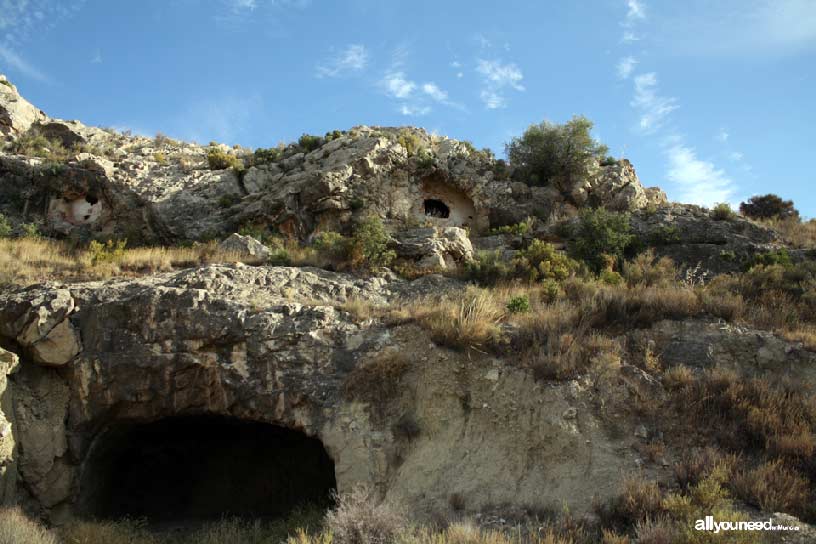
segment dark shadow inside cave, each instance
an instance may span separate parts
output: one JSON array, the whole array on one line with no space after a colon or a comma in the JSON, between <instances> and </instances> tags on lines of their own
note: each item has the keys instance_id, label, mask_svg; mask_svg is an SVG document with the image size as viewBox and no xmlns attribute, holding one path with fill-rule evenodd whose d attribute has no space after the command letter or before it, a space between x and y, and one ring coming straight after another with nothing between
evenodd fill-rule
<instances>
[{"instance_id":1,"label":"dark shadow inside cave","mask_svg":"<svg viewBox=\"0 0 816 544\"><path fill-rule=\"evenodd\" d=\"M443 201L436 199L426 199L424 202L425 215L440 218L448 218L450 215L450 208Z\"/></svg>"},{"instance_id":2,"label":"dark shadow inside cave","mask_svg":"<svg viewBox=\"0 0 816 544\"><path fill-rule=\"evenodd\" d=\"M151 522L207 520L230 516L250 518L272 518L281 516L300 505L328 506L335 486L334 465L320 441L296 431L271 425L212 416L170 418L147 424L125 424L111 427L96 439L83 466L80 486L79 509L81 515L100 519L145 518Z\"/></svg>"}]
</instances>

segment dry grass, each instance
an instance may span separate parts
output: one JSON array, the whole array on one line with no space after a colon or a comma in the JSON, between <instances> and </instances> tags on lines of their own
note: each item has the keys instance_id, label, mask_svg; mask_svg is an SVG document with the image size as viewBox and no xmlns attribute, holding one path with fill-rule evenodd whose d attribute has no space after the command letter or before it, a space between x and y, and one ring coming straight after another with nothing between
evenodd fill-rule
<instances>
[{"instance_id":1,"label":"dry grass","mask_svg":"<svg viewBox=\"0 0 816 544\"><path fill-rule=\"evenodd\" d=\"M347 376L344 385L344 392L347 398L369 403L373 406L384 406L398 396L400 379L412 365L411 355L396 351L386 351L381 353L374 359L358 364Z\"/></svg>"},{"instance_id":2,"label":"dry grass","mask_svg":"<svg viewBox=\"0 0 816 544\"><path fill-rule=\"evenodd\" d=\"M55 535L38 523L32 520L25 515L19 507L0 509L0 544L59 544Z\"/></svg>"},{"instance_id":3,"label":"dry grass","mask_svg":"<svg viewBox=\"0 0 816 544\"><path fill-rule=\"evenodd\" d=\"M802 512L812 505L812 494L808 480L795 471L789 468L780 460L776 459L765 463L753 469L740 471L733 480L732 488L738 497L766 512Z\"/></svg>"},{"instance_id":4,"label":"dry grass","mask_svg":"<svg viewBox=\"0 0 816 544\"><path fill-rule=\"evenodd\" d=\"M796 218L789 218L787 219L771 219L759 221L763 225L770 227L777 231L781 235L784 240L795 247L807 249L816 247L816 220L812 220L803 222Z\"/></svg>"},{"instance_id":5,"label":"dry grass","mask_svg":"<svg viewBox=\"0 0 816 544\"><path fill-rule=\"evenodd\" d=\"M337 544L389 544L395 542L398 534L406 528L406 520L398 510L388 503L378 501L372 489L364 487L358 487L348 494L337 496L337 507L327 514L325 522L327 531L333 535L333 542Z\"/></svg>"},{"instance_id":6,"label":"dry grass","mask_svg":"<svg viewBox=\"0 0 816 544\"><path fill-rule=\"evenodd\" d=\"M125 249L121 255L107 261L95 260L88 250L73 249L66 243L47 239L25 238L0 238L0 285L27 285L49 281L84 281L104 279L115 277L131 277L212 263L243 262L250 264L260 264L238 253L221 250L213 243L186 248L174 248L154 247Z\"/></svg>"},{"instance_id":7,"label":"dry grass","mask_svg":"<svg viewBox=\"0 0 816 544\"><path fill-rule=\"evenodd\" d=\"M460 296L444 299L435 303L425 301L415 304L411 307L412 316L428 329L433 339L440 344L457 349L469 349L484 350L500 338L499 324L505 313L504 305L492 291L469 286Z\"/></svg>"}]
</instances>

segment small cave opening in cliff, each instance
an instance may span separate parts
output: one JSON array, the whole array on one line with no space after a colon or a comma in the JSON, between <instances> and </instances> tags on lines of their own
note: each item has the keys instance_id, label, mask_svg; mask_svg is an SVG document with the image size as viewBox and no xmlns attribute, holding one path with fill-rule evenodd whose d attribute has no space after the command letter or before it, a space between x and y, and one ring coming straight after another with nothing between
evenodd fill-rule
<instances>
[{"instance_id":1,"label":"small cave opening in cliff","mask_svg":"<svg viewBox=\"0 0 816 544\"><path fill-rule=\"evenodd\" d=\"M425 215L428 216L440 218L450 218L450 208L443 201L436 199L424 199L424 205Z\"/></svg>"},{"instance_id":2,"label":"small cave opening in cliff","mask_svg":"<svg viewBox=\"0 0 816 544\"><path fill-rule=\"evenodd\" d=\"M298 506L329 508L336 487L334 464L320 441L297 431L272 425L215 416L172 417L152 423L124 424L110 427L96 438L83 464L77 513L85 517L100 519L141 518L153 524L203 522L228 517L252 519L272 519L284 516Z\"/></svg>"}]
</instances>

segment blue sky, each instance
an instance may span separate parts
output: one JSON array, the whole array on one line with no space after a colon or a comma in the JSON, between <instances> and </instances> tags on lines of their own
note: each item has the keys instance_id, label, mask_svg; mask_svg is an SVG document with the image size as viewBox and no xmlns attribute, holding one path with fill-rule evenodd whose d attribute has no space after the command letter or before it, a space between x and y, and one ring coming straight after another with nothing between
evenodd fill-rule
<instances>
[{"instance_id":1,"label":"blue sky","mask_svg":"<svg viewBox=\"0 0 816 544\"><path fill-rule=\"evenodd\" d=\"M415 125L503 153L503 144L530 124L545 119L562 122L579 113L595 121L595 133L617 155L633 161L643 184L663 187L672 199L709 205L721 201L736 203L756 193L775 192L794 201L805 216L816 216L816 177L813 166L816 117L816 0L601 0L501 2L427 0L198 0L86 1L0 0L0 68L27 98L53 116L152 135L158 132L203 143L213 140L264 148L299 136L358 125Z\"/></svg>"}]
</instances>

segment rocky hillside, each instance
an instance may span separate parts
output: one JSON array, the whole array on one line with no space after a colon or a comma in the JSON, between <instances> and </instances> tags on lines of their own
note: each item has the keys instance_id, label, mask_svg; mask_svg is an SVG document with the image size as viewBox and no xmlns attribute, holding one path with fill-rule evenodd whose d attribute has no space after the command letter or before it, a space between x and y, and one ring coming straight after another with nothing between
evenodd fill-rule
<instances>
[{"instance_id":1,"label":"rocky hillside","mask_svg":"<svg viewBox=\"0 0 816 544\"><path fill-rule=\"evenodd\" d=\"M513 167L468 144L411 128L357 127L273 148L250 150L135 136L48 117L6 84L0 84L0 213L5 222L0 261L0 496L49 524L75 531L77 518L147 517L150 522L183 523L223 514L278 518L304 502L329 505L333 489L344 495L364 485L376 502L398 508L406 518L442 524L469 518L479 526L506 532L520 522L558 542L694 542L688 528L699 518L778 520L802 526L816 518L816 406L816 273L811 250L792 247L776 230L730 212L668 202L661 190L642 186L629 160L593 161L583 177L559 184L529 185L514 176Z\"/></svg>"}]
</instances>

